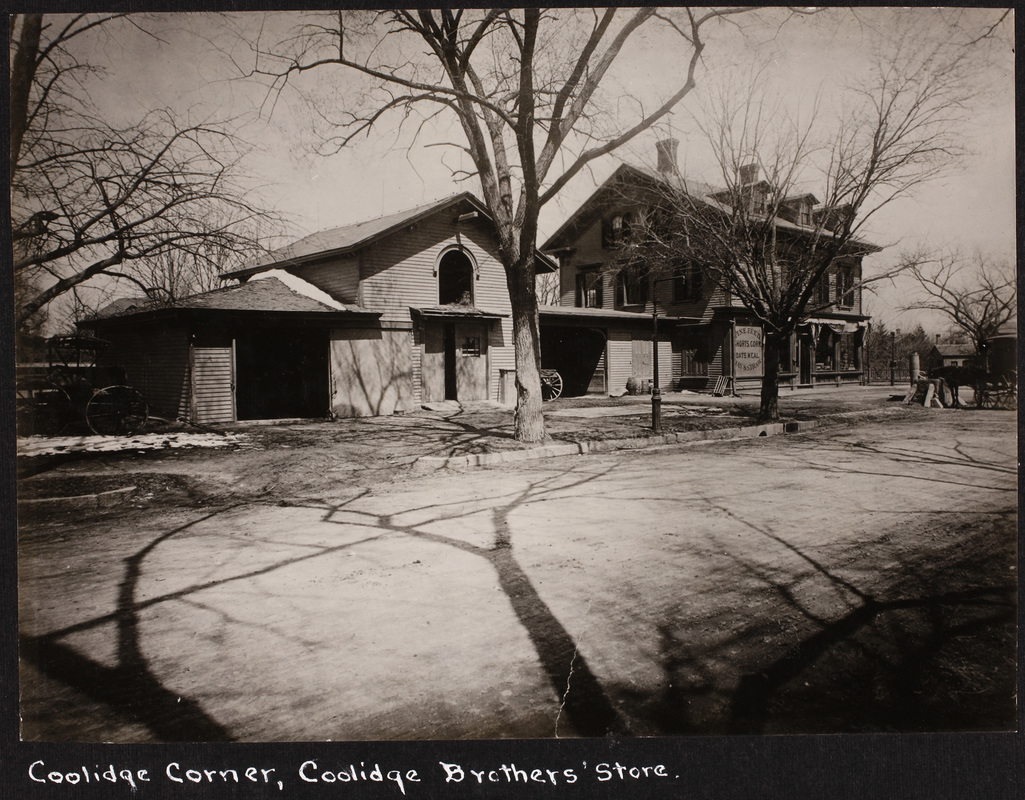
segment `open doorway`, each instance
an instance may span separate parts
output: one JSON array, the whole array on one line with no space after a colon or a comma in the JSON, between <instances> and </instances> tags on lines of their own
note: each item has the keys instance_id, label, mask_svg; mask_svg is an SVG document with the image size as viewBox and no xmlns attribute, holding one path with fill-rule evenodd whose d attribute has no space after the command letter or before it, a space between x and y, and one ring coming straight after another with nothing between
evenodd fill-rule
<instances>
[{"instance_id":1,"label":"open doorway","mask_svg":"<svg viewBox=\"0 0 1025 800\"><path fill-rule=\"evenodd\" d=\"M443 340L444 356L444 374L445 400L458 400L456 357L456 347L455 324L450 322L444 325Z\"/></svg>"},{"instance_id":2,"label":"open doorway","mask_svg":"<svg viewBox=\"0 0 1025 800\"><path fill-rule=\"evenodd\" d=\"M326 330L259 328L242 331L236 338L236 398L238 420L327 417L329 408L328 339Z\"/></svg>"}]
</instances>

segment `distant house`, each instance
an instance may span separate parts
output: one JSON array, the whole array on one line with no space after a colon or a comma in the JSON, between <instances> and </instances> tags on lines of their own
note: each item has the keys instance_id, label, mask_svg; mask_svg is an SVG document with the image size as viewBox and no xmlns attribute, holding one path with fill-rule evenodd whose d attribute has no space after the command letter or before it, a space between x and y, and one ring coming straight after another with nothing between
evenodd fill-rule
<instances>
[{"instance_id":1,"label":"distant house","mask_svg":"<svg viewBox=\"0 0 1025 800\"><path fill-rule=\"evenodd\" d=\"M928 360L929 369L949 367L961 367L970 365L976 361L976 355L974 346L965 342L958 344L936 344L930 353Z\"/></svg>"},{"instance_id":2,"label":"distant house","mask_svg":"<svg viewBox=\"0 0 1025 800\"><path fill-rule=\"evenodd\" d=\"M484 204L467 192L409 210L313 234L273 253L246 268L223 277L240 282L169 306L141 305L89 321L88 328L113 344L107 357L125 367L132 382L156 409L201 423L300 417L347 417L404 413L428 402L500 400L513 375L514 359L510 302L494 229ZM554 262L538 253L539 270L554 270Z\"/></svg>"},{"instance_id":3,"label":"distant house","mask_svg":"<svg viewBox=\"0 0 1025 800\"><path fill-rule=\"evenodd\" d=\"M560 305L541 309L542 364L573 375L575 389L620 394L631 377L644 381L653 377L653 309L658 308L658 377L663 389L710 390L721 376L731 376L739 389L760 387L765 343L761 325L736 298L729 295L695 264L682 265L675 274L656 281L644 276L644 269L619 269L624 248L639 220L656 211L667 185L714 205L721 194L716 188L684 180L676 170L674 140L659 142L658 169L623 164L541 247L560 262ZM864 345L870 317L862 313L860 282L863 255L880 249L865 242L836 260L817 289L814 305L821 310L803 321L781 358L780 385L798 386L862 382L864 375ZM829 212L810 193L787 198L776 222L782 236L807 237ZM757 168L747 168L743 177L754 198L766 184L758 179Z\"/></svg>"}]
</instances>

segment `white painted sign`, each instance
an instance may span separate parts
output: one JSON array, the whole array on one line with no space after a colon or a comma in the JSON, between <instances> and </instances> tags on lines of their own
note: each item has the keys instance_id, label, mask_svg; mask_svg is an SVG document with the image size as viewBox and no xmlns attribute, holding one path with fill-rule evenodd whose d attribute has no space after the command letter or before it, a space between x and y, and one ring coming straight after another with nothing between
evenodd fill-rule
<instances>
[{"instance_id":1,"label":"white painted sign","mask_svg":"<svg viewBox=\"0 0 1025 800\"><path fill-rule=\"evenodd\" d=\"M762 374L763 343L763 332L760 326L738 325L735 327L734 350L734 360L737 377L750 377Z\"/></svg>"}]
</instances>

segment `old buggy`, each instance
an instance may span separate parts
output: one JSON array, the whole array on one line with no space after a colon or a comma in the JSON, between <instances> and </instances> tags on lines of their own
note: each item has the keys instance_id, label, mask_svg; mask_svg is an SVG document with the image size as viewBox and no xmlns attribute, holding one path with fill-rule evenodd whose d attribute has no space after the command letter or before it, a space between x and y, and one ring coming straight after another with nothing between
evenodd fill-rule
<instances>
[{"instance_id":1,"label":"old buggy","mask_svg":"<svg viewBox=\"0 0 1025 800\"><path fill-rule=\"evenodd\" d=\"M17 382L19 425L26 422L36 433L58 434L83 421L95 434L130 436L141 430L148 420L148 407L140 393L129 385L124 368L116 366L102 366L96 362L109 345L107 341L84 335L52 336L47 342L47 364L19 368Z\"/></svg>"}]
</instances>

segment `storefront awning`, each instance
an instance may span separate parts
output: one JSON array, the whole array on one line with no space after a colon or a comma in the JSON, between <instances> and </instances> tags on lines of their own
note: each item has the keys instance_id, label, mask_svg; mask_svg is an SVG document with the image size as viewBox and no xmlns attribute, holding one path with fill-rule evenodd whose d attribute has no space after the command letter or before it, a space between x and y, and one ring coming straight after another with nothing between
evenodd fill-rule
<instances>
[{"instance_id":1,"label":"storefront awning","mask_svg":"<svg viewBox=\"0 0 1025 800\"><path fill-rule=\"evenodd\" d=\"M838 334L850 334L868 327L868 320L844 320L821 318L811 318L802 323L802 327L807 326L811 327L813 334L818 332L821 327L825 327Z\"/></svg>"}]
</instances>

